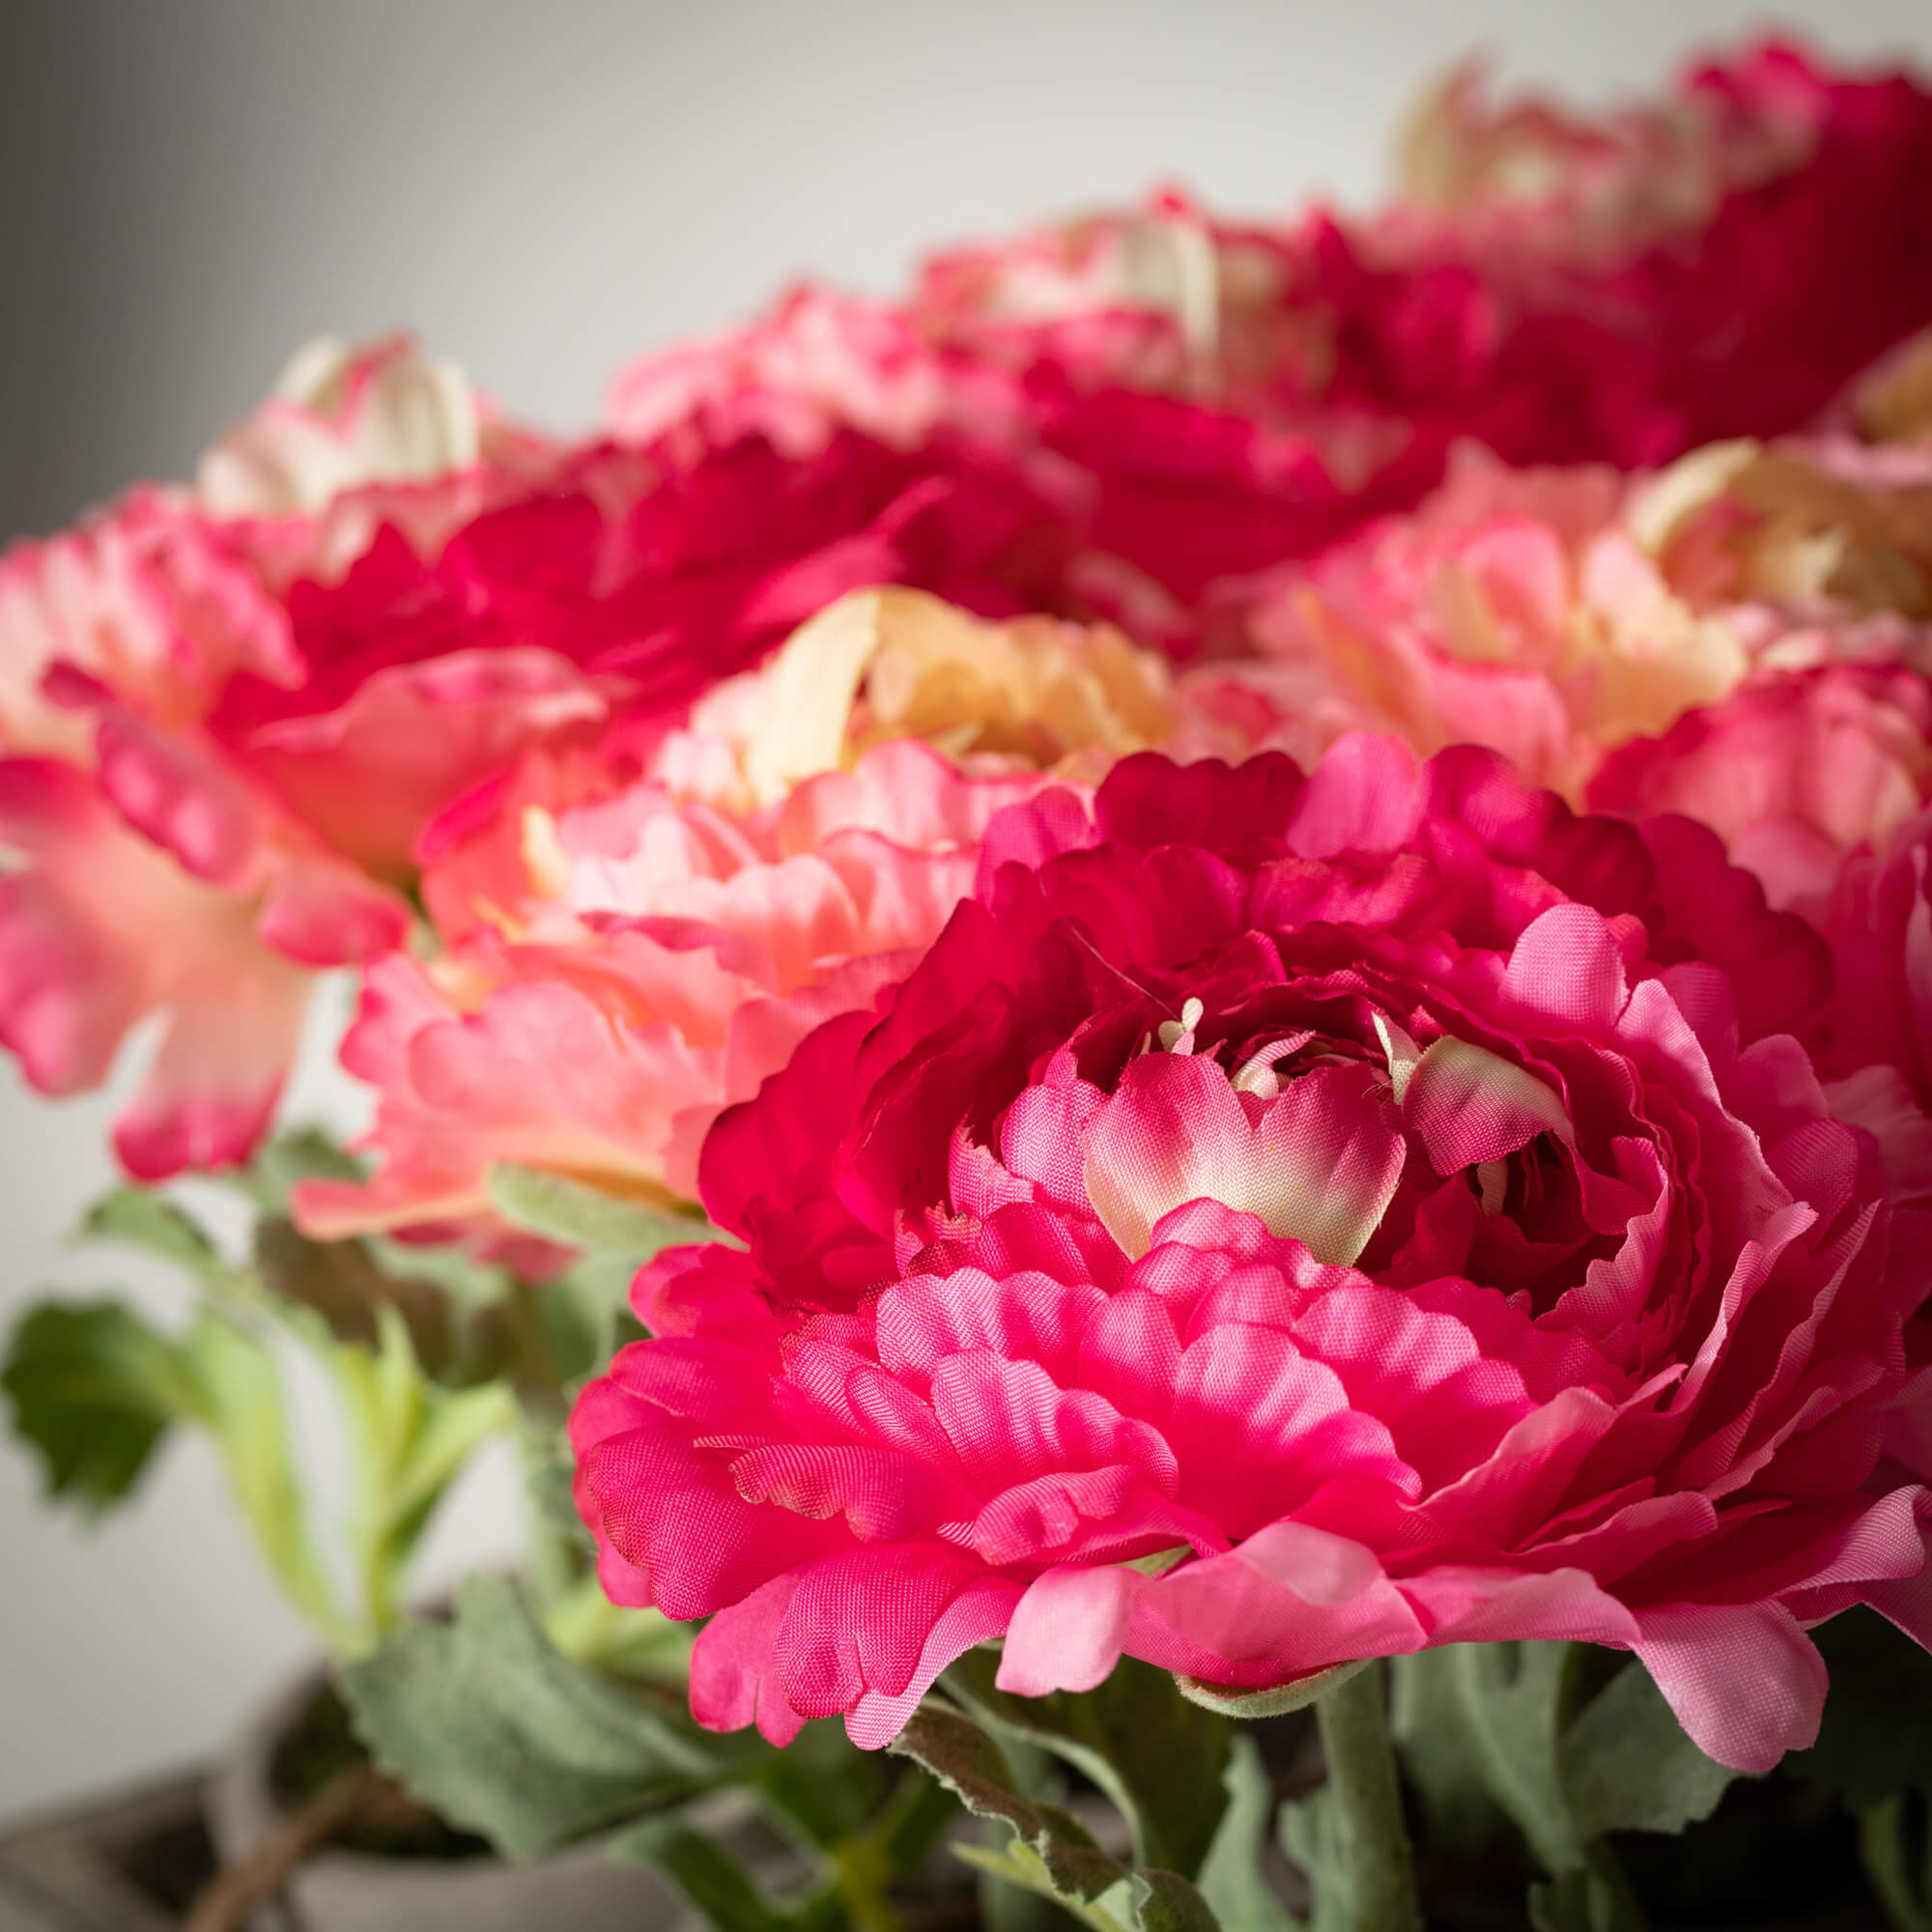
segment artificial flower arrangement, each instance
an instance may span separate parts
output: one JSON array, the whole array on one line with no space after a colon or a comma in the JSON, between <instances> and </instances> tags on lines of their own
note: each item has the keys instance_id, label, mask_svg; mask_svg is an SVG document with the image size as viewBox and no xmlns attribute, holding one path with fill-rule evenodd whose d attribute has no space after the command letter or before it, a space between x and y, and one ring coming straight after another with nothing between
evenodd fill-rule
<instances>
[{"instance_id":1,"label":"artificial flower arrangement","mask_svg":"<svg viewBox=\"0 0 1932 1932\"><path fill-rule=\"evenodd\" d=\"M1773 1921L1817 1848L1858 1842L1867 1922L1932 1927L1932 93L1762 43L1595 121L1453 76L1409 126L1403 196L1377 214L1228 223L1179 196L938 258L892 303L800 288L741 331L623 371L597 437L566 442L514 422L408 340L311 347L185 487L144 488L0 565L0 1035L43 1092L95 1087L142 1022L160 1022L115 1146L129 1178L89 1230L160 1250L196 1281L192 1321L164 1333L117 1302L43 1304L14 1333L4 1384L56 1494L97 1510L122 1499L171 1423L211 1433L268 1561L328 1644L360 1747L416 1804L519 1860L589 1835L662 1871L723 1932L928 1923L941 1844L978 1869L986 1923L1067 1913L1103 1932L1379 1932L1453 1922L1471 1871L1544 1932ZM529 1565L412 1614L408 1565L442 1493L481 1445L512 1435L531 1472ZM350 1600L305 1528L275 1356L291 1335L334 1376L358 1457ZM374 1126L350 1152L274 1119L318 976L359 976L341 1063L373 1093ZM255 1213L239 1254L168 1183L220 1175ZM777 1825L789 1877L765 1886L724 1790Z\"/></svg>"}]
</instances>

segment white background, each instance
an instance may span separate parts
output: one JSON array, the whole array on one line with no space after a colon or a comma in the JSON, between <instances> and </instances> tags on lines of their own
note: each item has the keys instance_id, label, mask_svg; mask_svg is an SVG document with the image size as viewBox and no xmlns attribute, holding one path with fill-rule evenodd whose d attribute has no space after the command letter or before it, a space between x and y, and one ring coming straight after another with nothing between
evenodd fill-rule
<instances>
[{"instance_id":1,"label":"white background","mask_svg":"<svg viewBox=\"0 0 1932 1932\"><path fill-rule=\"evenodd\" d=\"M299 340L325 329L362 334L409 322L517 412L560 427L588 422L609 373L635 350L724 325L803 271L885 291L923 246L1179 180L1233 212L1268 213L1314 193L1357 205L1378 188L1393 121L1423 80L1476 44L1502 58L1504 75L1600 99L1655 81L1692 47L1746 31L1761 14L1726 0L1408 0L1014 1L530 6L487 0L10 0L0 14L0 539L52 527L135 475L182 475L214 429L247 409ZM94 1531L38 1506L35 1468L11 1441L0 1446L0 1817L199 1757L309 1648L258 1569L199 1444L169 1447L133 1506ZM25 1093L9 1063L0 1076L0 1329L43 1285L107 1286L110 1264L64 1247L78 1208L110 1180L101 1098L53 1105ZM1780 15L1843 56L1932 50L1925 0L1809 0ZM464 1492L433 1553L440 1576L515 1547L515 1489L497 1469ZM327 1402L305 1390L300 1428L320 1459L332 1454ZM158 1276L139 1284L146 1306L166 1318L182 1299ZM310 1104L332 1088L321 1048L299 1086Z\"/></svg>"}]
</instances>

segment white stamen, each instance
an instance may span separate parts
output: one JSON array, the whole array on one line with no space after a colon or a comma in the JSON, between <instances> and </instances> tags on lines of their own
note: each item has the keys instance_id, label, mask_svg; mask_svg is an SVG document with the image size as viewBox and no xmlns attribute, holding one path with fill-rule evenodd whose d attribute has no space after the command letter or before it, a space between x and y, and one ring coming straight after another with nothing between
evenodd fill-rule
<instances>
[{"instance_id":1,"label":"white stamen","mask_svg":"<svg viewBox=\"0 0 1932 1932\"><path fill-rule=\"evenodd\" d=\"M1180 1020L1162 1021L1157 1030L1161 1047L1164 1051L1190 1054L1194 1047L1194 1033L1205 1013L1204 1004L1197 998L1190 998L1183 1002Z\"/></svg>"}]
</instances>

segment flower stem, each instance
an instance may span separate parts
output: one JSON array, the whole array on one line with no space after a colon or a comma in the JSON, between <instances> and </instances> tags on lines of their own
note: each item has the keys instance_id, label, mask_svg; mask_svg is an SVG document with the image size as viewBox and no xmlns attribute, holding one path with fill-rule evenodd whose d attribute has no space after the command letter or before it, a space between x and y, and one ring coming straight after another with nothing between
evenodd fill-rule
<instances>
[{"instance_id":1,"label":"flower stem","mask_svg":"<svg viewBox=\"0 0 1932 1932\"><path fill-rule=\"evenodd\" d=\"M1379 1664L1372 1662L1337 1684L1318 1700L1316 1709L1350 1874L1355 1932L1423 1932L1393 1750L1388 1730Z\"/></svg>"}]
</instances>

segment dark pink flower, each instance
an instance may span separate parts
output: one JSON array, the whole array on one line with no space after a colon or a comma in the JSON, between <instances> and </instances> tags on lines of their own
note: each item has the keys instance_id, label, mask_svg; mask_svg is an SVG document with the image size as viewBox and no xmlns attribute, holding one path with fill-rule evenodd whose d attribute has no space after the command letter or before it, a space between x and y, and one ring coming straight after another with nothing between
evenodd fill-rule
<instances>
[{"instance_id":1,"label":"dark pink flower","mask_svg":"<svg viewBox=\"0 0 1932 1932\"><path fill-rule=\"evenodd\" d=\"M1833 1117L1795 1029L1814 1025L1831 983L1823 947L1687 820L1585 820L1467 748L1416 764L1392 741L1350 739L1307 776L1281 756L1180 768L1148 754L1118 766L1091 809L1049 791L989 828L978 891L898 989L810 1035L754 1100L722 1117L701 1156L705 1205L748 1247L672 1251L639 1276L635 1306L658 1339L626 1350L576 1408L579 1499L614 1599L709 1618L694 1660L693 1705L703 1721L788 1737L805 1719L840 1712L862 1743L888 1739L939 1670L970 1644L1004 1636L1002 1683L1026 1694L1097 1684L1123 1651L1224 1686L1268 1687L1347 1659L1498 1637L1578 1637L1637 1651L1704 1749L1759 1770L1816 1730L1824 1673L1804 1628L1863 1599L1927 1638L1926 1493L1881 1454L1924 1273L1890 1246L1879 1143Z\"/></svg>"},{"instance_id":2,"label":"dark pink flower","mask_svg":"<svg viewBox=\"0 0 1932 1932\"><path fill-rule=\"evenodd\" d=\"M797 455L852 426L904 450L967 443L1032 477L1069 476L1070 585L1088 608L1179 654L1220 642L1242 577L1326 547L1370 516L1409 507L1439 482L1456 444L1475 439L1510 464L1656 465L1716 439L1800 430L1871 359L1932 318L1921 213L1932 167L1932 99L1906 76L1836 74L1792 46L1770 41L1691 71L1656 99L1596 120L1532 102L1492 111L1465 74L1419 128L1407 194L1362 221L1316 213L1245 225L1219 218L1180 194L935 257L900 304L854 300L808 287L727 338L645 357L618 380L611 413L619 433L712 446L753 426Z\"/></svg>"}]
</instances>

